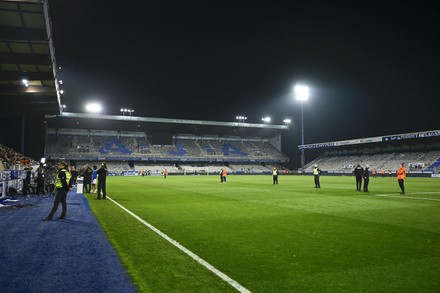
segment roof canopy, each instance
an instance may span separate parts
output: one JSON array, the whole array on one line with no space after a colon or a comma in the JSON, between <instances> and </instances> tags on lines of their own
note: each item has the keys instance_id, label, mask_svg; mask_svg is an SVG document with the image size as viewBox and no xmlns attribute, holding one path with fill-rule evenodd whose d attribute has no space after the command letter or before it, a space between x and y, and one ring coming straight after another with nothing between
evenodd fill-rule
<instances>
[{"instance_id":1,"label":"roof canopy","mask_svg":"<svg viewBox=\"0 0 440 293\"><path fill-rule=\"evenodd\" d=\"M56 77L57 71L52 42L47 0L39 1L0 1L0 114L10 113L19 114L39 113L44 114L60 114L60 102Z\"/></svg>"}]
</instances>

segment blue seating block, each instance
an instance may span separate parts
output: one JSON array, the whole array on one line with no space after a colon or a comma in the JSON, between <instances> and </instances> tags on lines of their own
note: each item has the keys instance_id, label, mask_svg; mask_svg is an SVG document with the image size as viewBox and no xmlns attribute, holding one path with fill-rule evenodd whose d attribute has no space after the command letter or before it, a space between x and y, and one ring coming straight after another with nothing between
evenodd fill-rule
<instances>
[{"instance_id":1,"label":"blue seating block","mask_svg":"<svg viewBox=\"0 0 440 293\"><path fill-rule=\"evenodd\" d=\"M244 156L248 156L248 154L244 152L238 147L228 143L224 143L222 146L222 151L224 155L224 156L235 155Z\"/></svg>"},{"instance_id":2,"label":"blue seating block","mask_svg":"<svg viewBox=\"0 0 440 293\"><path fill-rule=\"evenodd\" d=\"M116 139L112 139L108 141L99 149L99 152L102 154L115 153L115 152L123 154L130 154L133 152L118 140Z\"/></svg>"}]
</instances>

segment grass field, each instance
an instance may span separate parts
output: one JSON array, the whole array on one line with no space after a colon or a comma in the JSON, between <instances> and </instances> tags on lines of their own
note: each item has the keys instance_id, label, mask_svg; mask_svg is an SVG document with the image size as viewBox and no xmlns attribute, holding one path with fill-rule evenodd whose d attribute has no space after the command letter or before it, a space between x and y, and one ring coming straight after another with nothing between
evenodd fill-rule
<instances>
[{"instance_id":1,"label":"grass field","mask_svg":"<svg viewBox=\"0 0 440 293\"><path fill-rule=\"evenodd\" d=\"M230 176L226 184L220 183L218 176L170 176L166 179L160 176L138 177L110 177L107 182L108 200L94 200L96 194L87 194L91 208L103 227L140 292L236 292L236 289L156 233L120 207L116 202L173 239L248 290L254 292L440 292L440 179L428 178L406 178L406 196L399 196L400 189L395 178L370 178L370 193L356 192L354 177L321 176L321 189L314 189L313 176L280 176L278 185L273 185L271 176Z\"/></svg>"}]
</instances>

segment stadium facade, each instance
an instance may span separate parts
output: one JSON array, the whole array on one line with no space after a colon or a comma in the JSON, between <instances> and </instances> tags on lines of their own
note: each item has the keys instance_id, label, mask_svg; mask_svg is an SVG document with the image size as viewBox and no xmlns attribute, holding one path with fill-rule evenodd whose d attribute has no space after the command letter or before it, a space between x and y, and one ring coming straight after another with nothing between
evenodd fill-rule
<instances>
[{"instance_id":1,"label":"stadium facade","mask_svg":"<svg viewBox=\"0 0 440 293\"><path fill-rule=\"evenodd\" d=\"M322 170L329 174L351 174L355 166L359 164L362 166L369 165L370 171L374 169L378 171L384 170L386 174L393 176L401 163L405 164L407 171L410 176L427 176L438 177L440 172L440 130L432 130L427 131L363 138L330 142L317 143L297 146L300 149L304 149L310 152L319 153L319 157L310 162L299 171L306 173L311 173L315 164L318 164Z\"/></svg>"},{"instance_id":2,"label":"stadium facade","mask_svg":"<svg viewBox=\"0 0 440 293\"><path fill-rule=\"evenodd\" d=\"M179 166L183 164L190 165L221 165L228 166L232 164L263 166L267 164L266 172L275 165L279 166L288 163L289 159L282 151L281 134L289 129L287 125L258 124L238 122L226 122L161 118L75 113L64 113L46 117L46 136L45 157L49 160L67 159L73 164L104 161L117 163L119 169L126 171L132 171L150 165L166 165Z\"/></svg>"}]
</instances>

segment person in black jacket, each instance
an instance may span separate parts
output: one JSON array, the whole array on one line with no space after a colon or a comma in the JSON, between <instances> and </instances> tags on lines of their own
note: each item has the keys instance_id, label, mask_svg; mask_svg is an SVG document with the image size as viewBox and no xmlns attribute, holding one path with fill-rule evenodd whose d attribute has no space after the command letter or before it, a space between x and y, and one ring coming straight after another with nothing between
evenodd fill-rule
<instances>
[{"instance_id":1,"label":"person in black jacket","mask_svg":"<svg viewBox=\"0 0 440 293\"><path fill-rule=\"evenodd\" d=\"M45 194L45 190L44 185L45 185L44 174L44 168L43 163L40 163L39 167L37 169L37 181L36 194L39 195L43 195Z\"/></svg>"},{"instance_id":2,"label":"person in black jacket","mask_svg":"<svg viewBox=\"0 0 440 293\"><path fill-rule=\"evenodd\" d=\"M354 170L354 174L356 179L356 187L357 191L361 191L362 185L362 180L364 173L364 169L358 164Z\"/></svg>"},{"instance_id":3,"label":"person in black jacket","mask_svg":"<svg viewBox=\"0 0 440 293\"><path fill-rule=\"evenodd\" d=\"M368 192L369 190L368 191L369 179L369 167L368 163L365 167L365 168L363 172L364 188L363 187L364 192Z\"/></svg>"},{"instance_id":4,"label":"person in black jacket","mask_svg":"<svg viewBox=\"0 0 440 293\"><path fill-rule=\"evenodd\" d=\"M83 176L83 193L89 193L91 192L92 178L93 171L87 163L86 165L84 165L81 171L80 176Z\"/></svg>"},{"instance_id":5,"label":"person in black jacket","mask_svg":"<svg viewBox=\"0 0 440 293\"><path fill-rule=\"evenodd\" d=\"M30 196L29 194L30 188L29 186L31 182L31 173L32 167L30 166L26 168L25 169L25 177L23 180L23 184L22 191L23 195L28 197Z\"/></svg>"},{"instance_id":6,"label":"person in black jacket","mask_svg":"<svg viewBox=\"0 0 440 293\"><path fill-rule=\"evenodd\" d=\"M98 169L97 174L98 176L97 199L101 199L101 193L102 191L102 198L105 199L106 199L107 194L106 191L106 185L107 169L106 164L107 163L103 162L100 169Z\"/></svg>"}]
</instances>

